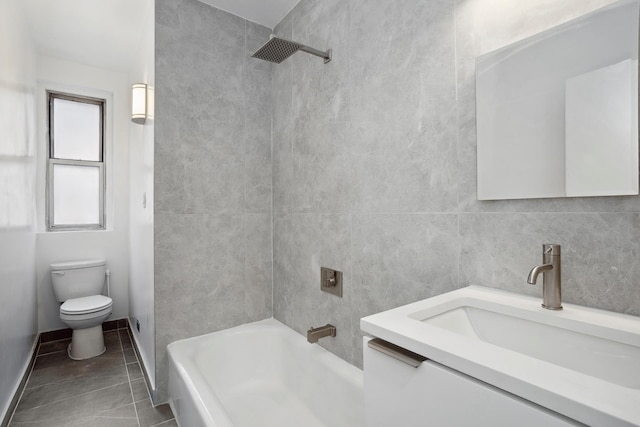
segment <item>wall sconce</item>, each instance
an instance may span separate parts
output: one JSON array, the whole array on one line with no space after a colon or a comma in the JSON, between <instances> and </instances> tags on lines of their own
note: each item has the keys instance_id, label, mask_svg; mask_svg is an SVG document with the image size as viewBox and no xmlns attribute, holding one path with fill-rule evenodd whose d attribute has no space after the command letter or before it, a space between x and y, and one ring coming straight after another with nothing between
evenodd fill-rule
<instances>
[{"instance_id":1,"label":"wall sconce","mask_svg":"<svg viewBox=\"0 0 640 427\"><path fill-rule=\"evenodd\" d=\"M143 83L137 83L132 85L132 102L131 119L133 123L140 124L144 124L146 120L147 116L147 85Z\"/></svg>"}]
</instances>

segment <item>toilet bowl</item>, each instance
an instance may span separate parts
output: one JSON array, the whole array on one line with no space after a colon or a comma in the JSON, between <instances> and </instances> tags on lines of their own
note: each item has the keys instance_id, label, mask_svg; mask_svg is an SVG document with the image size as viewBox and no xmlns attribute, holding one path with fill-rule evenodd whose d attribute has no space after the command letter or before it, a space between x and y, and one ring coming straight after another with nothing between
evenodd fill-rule
<instances>
[{"instance_id":1,"label":"toilet bowl","mask_svg":"<svg viewBox=\"0 0 640 427\"><path fill-rule=\"evenodd\" d=\"M64 302L60 307L60 318L67 326L73 330L72 341L69 345L68 350L69 357L75 360L82 360L97 356L107 351L104 342L102 324L110 315L112 311L112 299L102 295L95 295L93 296L70 299Z\"/></svg>"},{"instance_id":2,"label":"toilet bowl","mask_svg":"<svg viewBox=\"0 0 640 427\"><path fill-rule=\"evenodd\" d=\"M60 303L60 319L73 331L72 340L68 347L68 356L75 360L82 360L98 356L106 351L103 334L102 323L111 315L113 302L111 298L101 294L104 285L106 269L106 259L78 261L51 264L51 274L54 292L57 299Z\"/></svg>"}]
</instances>

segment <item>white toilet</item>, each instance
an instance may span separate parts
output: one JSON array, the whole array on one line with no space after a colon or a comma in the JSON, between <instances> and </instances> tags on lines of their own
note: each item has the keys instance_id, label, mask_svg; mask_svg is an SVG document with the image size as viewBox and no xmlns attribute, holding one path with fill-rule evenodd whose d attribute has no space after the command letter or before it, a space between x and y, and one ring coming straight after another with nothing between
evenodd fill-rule
<instances>
[{"instance_id":1,"label":"white toilet","mask_svg":"<svg viewBox=\"0 0 640 427\"><path fill-rule=\"evenodd\" d=\"M72 340L68 348L69 357L75 360L81 360L91 358L102 354L106 349L103 335L102 324L110 315L112 311L112 298L102 295L105 280L106 266L106 260L102 259L57 263L51 265L51 274L54 293L58 301L62 303L60 307L60 318L67 326L73 330Z\"/></svg>"}]
</instances>

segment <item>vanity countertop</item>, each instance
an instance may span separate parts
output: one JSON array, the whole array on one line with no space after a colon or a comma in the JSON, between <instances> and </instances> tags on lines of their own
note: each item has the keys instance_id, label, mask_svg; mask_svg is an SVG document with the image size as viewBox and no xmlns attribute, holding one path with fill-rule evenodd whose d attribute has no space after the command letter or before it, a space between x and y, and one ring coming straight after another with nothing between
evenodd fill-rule
<instances>
[{"instance_id":1,"label":"vanity countertop","mask_svg":"<svg viewBox=\"0 0 640 427\"><path fill-rule=\"evenodd\" d=\"M373 315L361 319L361 329L368 334L390 342L563 415L588 425L617 426L640 426L640 317L568 304L560 312L541 308L541 299L474 285L464 288Z\"/></svg>"}]
</instances>

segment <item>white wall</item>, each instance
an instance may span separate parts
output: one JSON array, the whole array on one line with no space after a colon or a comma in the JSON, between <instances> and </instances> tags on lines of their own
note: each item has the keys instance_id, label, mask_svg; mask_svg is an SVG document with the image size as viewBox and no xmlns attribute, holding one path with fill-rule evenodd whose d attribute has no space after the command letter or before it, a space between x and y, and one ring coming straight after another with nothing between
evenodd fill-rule
<instances>
[{"instance_id":1,"label":"white wall","mask_svg":"<svg viewBox=\"0 0 640 427\"><path fill-rule=\"evenodd\" d=\"M11 399L26 369L37 331L36 307L35 246L35 111L34 102L35 80L35 56L18 0L0 0L0 75L0 421L5 416Z\"/></svg>"},{"instance_id":2,"label":"white wall","mask_svg":"<svg viewBox=\"0 0 640 427\"><path fill-rule=\"evenodd\" d=\"M115 72L48 57L40 56L37 62L37 106L38 200L37 268L39 331L46 331L66 328L59 318L59 305L52 291L49 269L50 263L81 259L106 258L111 274L111 295L114 301L112 319L127 317L129 308L128 281L128 240L129 166L128 162L129 86L128 77L125 73ZM107 231L45 232L46 115L45 89L58 90L107 99L106 148L106 162L107 184L106 203Z\"/></svg>"},{"instance_id":3,"label":"white wall","mask_svg":"<svg viewBox=\"0 0 640 427\"><path fill-rule=\"evenodd\" d=\"M154 312L154 259L153 255L154 221L153 181L154 173L154 134L153 111L154 61L154 0L145 0L147 4L145 14L147 19L135 63L130 73L130 83L146 83L148 87L149 118L144 125L129 123L130 165L129 245L129 316L133 331L148 375L155 389ZM136 322L140 323L140 332L135 329Z\"/></svg>"}]
</instances>

